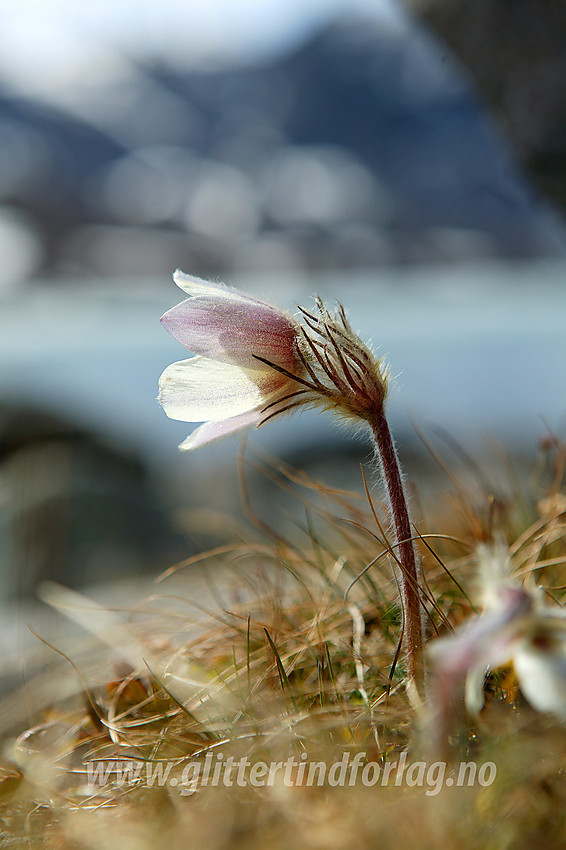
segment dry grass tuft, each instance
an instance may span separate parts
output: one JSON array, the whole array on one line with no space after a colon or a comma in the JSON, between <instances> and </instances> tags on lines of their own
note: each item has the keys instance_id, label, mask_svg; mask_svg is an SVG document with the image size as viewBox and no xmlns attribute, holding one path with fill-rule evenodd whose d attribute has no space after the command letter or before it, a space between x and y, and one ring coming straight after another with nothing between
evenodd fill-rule
<instances>
[{"instance_id":1,"label":"dry grass tuft","mask_svg":"<svg viewBox=\"0 0 566 850\"><path fill-rule=\"evenodd\" d=\"M59 673L53 672L51 705L38 711L37 725L6 740L0 784L0 833L4 847L68 850L148 850L152 848L325 848L417 847L515 848L564 846L566 801L564 726L534 712L521 699L512 669L495 672L488 681L486 707L476 723L464 719L451 746L453 762L495 763L498 775L492 784L432 789L394 781L367 788L359 780L351 787L299 783L299 764L321 762L328 766L361 753L383 769L407 751L410 761L434 762L423 733L426 710L408 699L398 652L401 624L382 509L366 497L332 490L281 464L268 464L264 471L302 504L303 520L288 539L254 516L246 493L243 501L259 533L253 541L240 540L177 566L175 593L168 595L166 576L154 598L139 610L108 621L86 602L81 614L84 624L113 646L117 664L90 676L85 659L72 657L80 693L57 700ZM444 634L474 614L474 546L498 531L508 542L516 575L541 585L561 605L566 587L566 496L563 490L564 449L550 441L527 493L514 486L504 500L480 483L473 497L454 479L450 507L445 502L418 518L416 533L426 579L429 635ZM217 788L202 780L206 762L212 769L226 760L274 763L294 759L286 782L282 768L265 787L219 781ZM219 607L206 615L191 599L191 575L204 568L219 591ZM197 763L200 774L189 788L184 769ZM107 781L88 781L102 761ZM186 575L186 595L179 591L179 576Z\"/></svg>"}]
</instances>

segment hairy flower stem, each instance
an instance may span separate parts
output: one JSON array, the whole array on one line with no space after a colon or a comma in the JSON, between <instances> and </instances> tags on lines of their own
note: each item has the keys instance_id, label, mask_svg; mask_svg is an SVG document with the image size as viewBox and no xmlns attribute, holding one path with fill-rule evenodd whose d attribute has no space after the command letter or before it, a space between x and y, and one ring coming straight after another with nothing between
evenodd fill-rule
<instances>
[{"instance_id":1,"label":"hairy flower stem","mask_svg":"<svg viewBox=\"0 0 566 850\"><path fill-rule=\"evenodd\" d=\"M423 632L423 612L421 598L422 581L419 561L413 544L409 512L398 458L391 432L382 406L372 415L370 423L376 443L384 482L387 492L395 538L394 553L397 560L395 571L399 586L404 623L404 634L403 638L408 676L418 691L423 686L423 673L422 654L424 641Z\"/></svg>"}]
</instances>

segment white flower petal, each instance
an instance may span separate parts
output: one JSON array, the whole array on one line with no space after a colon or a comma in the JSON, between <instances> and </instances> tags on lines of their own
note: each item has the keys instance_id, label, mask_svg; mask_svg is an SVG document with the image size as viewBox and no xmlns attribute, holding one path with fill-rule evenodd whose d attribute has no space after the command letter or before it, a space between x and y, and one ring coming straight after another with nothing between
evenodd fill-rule
<instances>
[{"instance_id":1,"label":"white flower petal","mask_svg":"<svg viewBox=\"0 0 566 850\"><path fill-rule=\"evenodd\" d=\"M178 268L173 275L173 279L177 286L190 296L195 297L203 297L226 298L241 301L248 301L253 300L249 296L245 296L236 290L220 282L217 283L186 274Z\"/></svg>"},{"instance_id":2,"label":"white flower petal","mask_svg":"<svg viewBox=\"0 0 566 850\"><path fill-rule=\"evenodd\" d=\"M191 435L180 444L179 448L184 451L189 451L216 441L249 426L257 423L260 419L261 415L258 409L254 409L236 416L218 421L210 421L203 424L193 431Z\"/></svg>"},{"instance_id":3,"label":"white flower petal","mask_svg":"<svg viewBox=\"0 0 566 850\"><path fill-rule=\"evenodd\" d=\"M465 703L467 711L472 715L476 715L480 713L484 704L484 683L488 668L482 666L472 669L468 674L465 684Z\"/></svg>"},{"instance_id":4,"label":"white flower petal","mask_svg":"<svg viewBox=\"0 0 566 850\"><path fill-rule=\"evenodd\" d=\"M566 655L563 646L562 651L549 649L544 649L528 644L515 653L513 662L522 693L531 705L540 712L551 713L566 720Z\"/></svg>"},{"instance_id":5,"label":"white flower petal","mask_svg":"<svg viewBox=\"0 0 566 850\"><path fill-rule=\"evenodd\" d=\"M176 362L165 369L159 381L159 400L168 416L173 419L190 422L225 419L262 407L269 402L272 392L280 386L278 373L247 370L243 370L234 365L220 362L197 356L188 360Z\"/></svg>"}]
</instances>

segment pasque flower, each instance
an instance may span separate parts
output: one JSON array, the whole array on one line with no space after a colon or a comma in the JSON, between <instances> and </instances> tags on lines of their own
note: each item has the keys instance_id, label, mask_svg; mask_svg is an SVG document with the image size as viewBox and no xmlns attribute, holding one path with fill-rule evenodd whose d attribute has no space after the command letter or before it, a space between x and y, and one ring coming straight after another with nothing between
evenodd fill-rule
<instances>
[{"instance_id":1,"label":"pasque flower","mask_svg":"<svg viewBox=\"0 0 566 850\"><path fill-rule=\"evenodd\" d=\"M179 446L185 450L194 449L248 426L261 424L278 414L296 407L317 404L331 408L343 415L371 419L376 408L382 408L387 390L387 370L353 332L341 306L334 317L320 300L316 300L318 316L301 309L301 323L280 308L243 294L223 284L205 281L176 270L174 281L190 297L164 314L160 321L172 335L196 356L170 365L161 375L159 400L169 418L190 422L206 422Z\"/></svg>"},{"instance_id":2,"label":"pasque flower","mask_svg":"<svg viewBox=\"0 0 566 850\"><path fill-rule=\"evenodd\" d=\"M433 697L436 727L441 736L449 732L451 714L455 708L455 698L464 690L466 709L476 715L484 705L483 687L486 675L491 670L512 664L522 693L534 709L566 719L566 612L558 606L550 606L543 601L541 589L535 586L518 585L511 577L507 552L503 544L480 546L479 557L483 596L483 612L463 626L454 635L431 642L429 650L434 669Z\"/></svg>"},{"instance_id":3,"label":"pasque flower","mask_svg":"<svg viewBox=\"0 0 566 850\"><path fill-rule=\"evenodd\" d=\"M190 297L163 315L161 322L172 335L196 356L173 364L164 371L160 379L159 399L169 418L190 422L204 422L179 447L185 450L193 449L248 426L261 423L267 410L280 409L301 386L290 374L300 376L303 371L297 348L298 326L292 316L277 308L243 294L223 284L208 282L185 274L178 270L174 275L175 282ZM261 357L277 366L278 370L262 361Z\"/></svg>"},{"instance_id":4,"label":"pasque flower","mask_svg":"<svg viewBox=\"0 0 566 850\"><path fill-rule=\"evenodd\" d=\"M388 368L355 334L341 305L332 314L319 298L312 313L302 308L297 319L280 309L219 283L210 283L176 271L173 279L189 297L164 315L161 320L167 330L196 356L169 366L161 376L159 399L169 417L190 422L205 422L180 445L183 450L193 449L250 425L261 425L274 416L297 407L317 405L333 410L343 416L368 423L374 437L386 492L389 500L394 536L394 569L401 594L408 673L412 683L419 680L421 672L420 660L423 643L423 616L422 585L418 560L413 544L410 520L399 463L384 408L388 387Z\"/></svg>"}]
</instances>

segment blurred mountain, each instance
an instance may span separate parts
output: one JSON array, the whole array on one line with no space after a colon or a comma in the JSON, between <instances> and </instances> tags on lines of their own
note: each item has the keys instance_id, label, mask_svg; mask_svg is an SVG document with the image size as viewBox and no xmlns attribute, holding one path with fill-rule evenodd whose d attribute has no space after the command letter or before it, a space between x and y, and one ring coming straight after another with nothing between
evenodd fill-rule
<instances>
[{"instance_id":1,"label":"blurred mountain","mask_svg":"<svg viewBox=\"0 0 566 850\"><path fill-rule=\"evenodd\" d=\"M563 255L566 242L562 225L533 196L457 70L415 24L393 29L373 20L339 19L287 54L265 63L214 71L182 72L162 63L131 64L131 74L56 105L0 93L0 241L3 223L26 228L38 242L36 272L78 274L84 272L103 274L156 273L180 265L206 275L279 268L341 267L443 260L454 257Z\"/></svg>"},{"instance_id":2,"label":"blurred mountain","mask_svg":"<svg viewBox=\"0 0 566 850\"><path fill-rule=\"evenodd\" d=\"M566 207L566 53L564 47L566 36L566 9L563 3L533 0L457 0L447 3L442 0L410 0L410 5L454 53L470 73L486 101L491 106L522 165L545 196L552 199L563 211Z\"/></svg>"}]
</instances>

